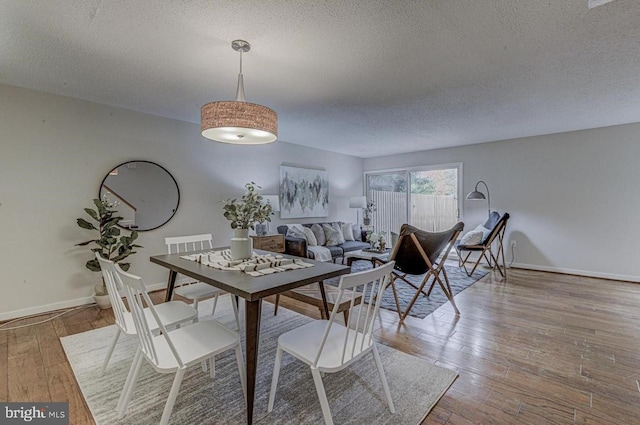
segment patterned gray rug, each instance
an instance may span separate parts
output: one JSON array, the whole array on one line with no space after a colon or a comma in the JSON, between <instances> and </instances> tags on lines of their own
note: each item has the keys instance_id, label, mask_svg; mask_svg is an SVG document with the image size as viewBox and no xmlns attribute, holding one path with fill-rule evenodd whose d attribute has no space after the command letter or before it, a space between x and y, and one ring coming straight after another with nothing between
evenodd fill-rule
<instances>
[{"instance_id":1,"label":"patterned gray rug","mask_svg":"<svg viewBox=\"0 0 640 425\"><path fill-rule=\"evenodd\" d=\"M489 273L487 269L477 269L471 277L467 276L463 268L459 268L457 261L450 260L446 263L445 267L450 283L453 294L456 295ZM421 294L410 311L408 315L422 319L430 314L443 304L448 303L448 300L437 283L428 298ZM414 288L398 279L396 285L400 306L403 313L416 292ZM381 307L393 311L397 311L392 289L389 287L383 294ZM370 261L366 260L353 261L352 268L353 272L370 269L372 265ZM424 275L419 276L407 276L408 280L419 287L423 279ZM338 286L339 279L335 277L324 282ZM431 278L425 287L424 292L426 293L433 278Z\"/></svg>"},{"instance_id":2,"label":"patterned gray rug","mask_svg":"<svg viewBox=\"0 0 640 425\"><path fill-rule=\"evenodd\" d=\"M373 361L360 361L341 372L326 375L324 382L335 424L419 424L457 377L456 372L434 365L427 361L379 344L379 349L397 412L391 415L385 402L382 387ZM174 375L159 375L145 362L126 417L118 421L115 408L137 345L136 338L121 337L105 375L99 376L100 366L115 330L115 325L61 338L61 341L82 392L96 423L100 425L121 424L153 425L158 424ZM284 354L279 385L273 413L267 413L267 402L278 335L313 320L281 307L277 316L273 316L273 305L263 302L263 310L254 422L258 424L321 424L324 420L308 366ZM169 424L246 424L246 410L233 352L216 357L216 378L213 382L199 367L192 367L187 371ZM228 326L234 326L229 302L225 296L219 301L216 319ZM200 304L200 313L211 311L211 300ZM210 315L200 320L212 320Z\"/></svg>"}]
</instances>

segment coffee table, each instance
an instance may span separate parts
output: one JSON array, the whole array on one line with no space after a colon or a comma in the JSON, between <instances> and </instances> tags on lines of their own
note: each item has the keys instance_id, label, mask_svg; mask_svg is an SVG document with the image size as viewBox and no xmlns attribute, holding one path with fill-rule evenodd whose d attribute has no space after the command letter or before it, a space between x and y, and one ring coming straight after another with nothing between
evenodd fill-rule
<instances>
[{"instance_id":1,"label":"coffee table","mask_svg":"<svg viewBox=\"0 0 640 425\"><path fill-rule=\"evenodd\" d=\"M374 268L376 264L376 260L386 261L391 252L391 249L388 249L383 252L368 251L360 250L348 252L343 256L347 259L347 265L350 267L354 261L359 260L367 260L371 262Z\"/></svg>"}]
</instances>

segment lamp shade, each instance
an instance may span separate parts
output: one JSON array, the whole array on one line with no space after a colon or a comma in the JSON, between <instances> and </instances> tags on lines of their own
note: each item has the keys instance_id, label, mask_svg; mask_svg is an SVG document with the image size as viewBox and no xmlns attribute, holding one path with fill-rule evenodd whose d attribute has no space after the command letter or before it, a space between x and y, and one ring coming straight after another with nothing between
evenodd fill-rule
<instances>
[{"instance_id":1,"label":"lamp shade","mask_svg":"<svg viewBox=\"0 0 640 425\"><path fill-rule=\"evenodd\" d=\"M252 145L270 143L277 140L278 127L277 122L277 112L267 107L249 102L237 101L218 101L205 104L201 109L201 133L205 138L224 143Z\"/></svg>"},{"instance_id":2,"label":"lamp shade","mask_svg":"<svg viewBox=\"0 0 640 425\"><path fill-rule=\"evenodd\" d=\"M481 192L477 191L471 191L466 197L466 199L471 200L482 200L486 199L485 195Z\"/></svg>"},{"instance_id":3,"label":"lamp shade","mask_svg":"<svg viewBox=\"0 0 640 425\"><path fill-rule=\"evenodd\" d=\"M367 204L366 196L358 196L354 197L351 197L349 207L352 208L364 208L368 205Z\"/></svg>"},{"instance_id":4,"label":"lamp shade","mask_svg":"<svg viewBox=\"0 0 640 425\"><path fill-rule=\"evenodd\" d=\"M279 195L265 195L264 194L263 199L266 203L267 201L271 204L273 212L279 212L280 208Z\"/></svg>"}]
</instances>

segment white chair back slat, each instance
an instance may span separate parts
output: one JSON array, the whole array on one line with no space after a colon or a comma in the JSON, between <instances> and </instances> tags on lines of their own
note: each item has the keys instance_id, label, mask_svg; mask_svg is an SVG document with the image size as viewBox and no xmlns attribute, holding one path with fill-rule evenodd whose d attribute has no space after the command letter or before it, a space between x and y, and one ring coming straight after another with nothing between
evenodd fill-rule
<instances>
[{"instance_id":1,"label":"white chair back slat","mask_svg":"<svg viewBox=\"0 0 640 425\"><path fill-rule=\"evenodd\" d=\"M212 240L212 234L200 234L198 235L182 236L165 238L165 243L167 246L168 254L185 252L209 249L213 249Z\"/></svg>"},{"instance_id":2,"label":"white chair back slat","mask_svg":"<svg viewBox=\"0 0 640 425\"><path fill-rule=\"evenodd\" d=\"M114 263L101 257L99 253L95 253L96 258L99 262L102 274L107 290L116 322L126 333L131 333L132 330L127 328L127 322L125 319L125 315L129 313L121 297L120 292L123 288L122 282L120 281L114 266Z\"/></svg>"},{"instance_id":3,"label":"white chair back slat","mask_svg":"<svg viewBox=\"0 0 640 425\"><path fill-rule=\"evenodd\" d=\"M324 331L322 339L314 360L313 367L317 367L332 327L338 314L338 310L346 291L351 291L351 296L349 321L346 325L346 330L342 346L341 359L342 365L359 353L373 346L373 325L382 300L382 293L390 281L390 278L395 262L391 261L384 265L373 269L347 275L343 275L340 279L338 297ZM358 296L362 296L363 300L356 308L355 303ZM369 302L365 304L364 299L367 292L369 296ZM370 305L375 294L377 294L374 306Z\"/></svg>"},{"instance_id":4,"label":"white chair back slat","mask_svg":"<svg viewBox=\"0 0 640 425\"><path fill-rule=\"evenodd\" d=\"M127 292L127 298L130 305L134 323L140 342L142 351L145 355L154 365L159 366L159 361L155 344L155 339L148 322L144 310L146 304L154 319L158 325L158 329L163 336L172 352L180 368L185 367L165 327L162 323L147 292L142 278L123 271L120 267L116 265L115 269Z\"/></svg>"}]
</instances>

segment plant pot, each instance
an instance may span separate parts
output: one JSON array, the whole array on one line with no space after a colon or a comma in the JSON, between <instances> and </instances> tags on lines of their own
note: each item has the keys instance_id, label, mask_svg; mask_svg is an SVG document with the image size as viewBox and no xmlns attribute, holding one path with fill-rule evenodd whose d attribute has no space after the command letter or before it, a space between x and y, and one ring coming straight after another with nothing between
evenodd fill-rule
<instances>
[{"instance_id":1,"label":"plant pot","mask_svg":"<svg viewBox=\"0 0 640 425\"><path fill-rule=\"evenodd\" d=\"M234 236L231 240L230 246L231 250L231 256L233 260L243 260L252 258L252 239L248 235L248 229L234 229Z\"/></svg>"},{"instance_id":2,"label":"plant pot","mask_svg":"<svg viewBox=\"0 0 640 425\"><path fill-rule=\"evenodd\" d=\"M97 305L100 309L107 309L111 307L111 305L110 300L108 295L93 295L94 300Z\"/></svg>"}]
</instances>

